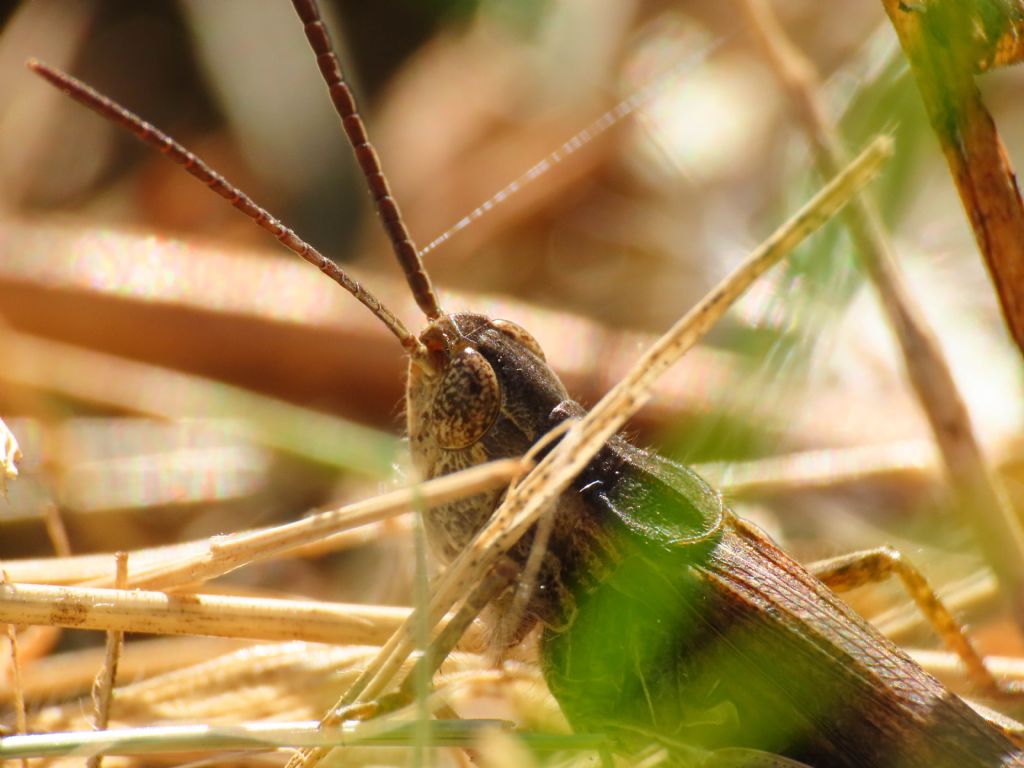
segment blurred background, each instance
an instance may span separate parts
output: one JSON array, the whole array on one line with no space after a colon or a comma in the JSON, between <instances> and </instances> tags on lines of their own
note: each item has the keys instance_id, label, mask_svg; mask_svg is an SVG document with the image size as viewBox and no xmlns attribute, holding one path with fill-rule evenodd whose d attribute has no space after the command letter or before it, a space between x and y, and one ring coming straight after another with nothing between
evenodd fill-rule
<instances>
[{"instance_id":1,"label":"blurred background","mask_svg":"<svg viewBox=\"0 0 1024 768\"><path fill-rule=\"evenodd\" d=\"M21 473L0 502L0 560L53 554L45 520L59 513L75 554L137 548L294 519L313 507L364 498L403 481L401 349L363 308L162 157L53 90L23 67L29 56L66 69L180 140L325 253L342 263L416 329L421 325L382 237L297 20L287 2L238 0L159 2L38 0L4 5L0 62L0 413L22 445ZM527 326L580 401L592 405L649 343L819 187L799 124L733 4L650 0L389 0L372 3L323 1L323 11L414 239L423 247L621 102L651 89L634 111L425 257L445 308L483 311ZM889 542L904 551L940 584L983 573L976 547L951 515L927 431L884 322L842 229L833 224L762 282L666 380L630 430L639 442L703 467L737 506L805 561ZM879 131L895 137L896 156L875 186L903 270L950 358L985 448L1020 503L1021 357L1010 343L960 204L881 3L773 2L786 32L818 68L829 107L853 153ZM237 578L248 588L365 602L408 602L412 568L407 526L394 524L341 553L248 569ZM1023 74L1009 69L980 80L1012 158L1024 158ZM970 609L987 651L1019 653L1019 637L983 604ZM879 611L887 599L868 596L863 610ZM928 631L909 637L934 645Z\"/></svg>"}]
</instances>

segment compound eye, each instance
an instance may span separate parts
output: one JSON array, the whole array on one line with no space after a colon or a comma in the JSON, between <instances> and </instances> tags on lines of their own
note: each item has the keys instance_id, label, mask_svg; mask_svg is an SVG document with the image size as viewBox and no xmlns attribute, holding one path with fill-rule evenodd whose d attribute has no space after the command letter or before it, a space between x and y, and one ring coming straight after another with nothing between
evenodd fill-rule
<instances>
[{"instance_id":1,"label":"compound eye","mask_svg":"<svg viewBox=\"0 0 1024 768\"><path fill-rule=\"evenodd\" d=\"M508 337L517 342L536 355L540 360L545 361L545 355L539 344L533 336L519 325L507 320L498 319L491 321L492 326Z\"/></svg>"},{"instance_id":2,"label":"compound eye","mask_svg":"<svg viewBox=\"0 0 1024 768\"><path fill-rule=\"evenodd\" d=\"M469 346L454 354L440 383L432 404L431 415L437 442L443 449L456 450L468 447L480 440L495 421L500 408L501 395L498 380L492 367L478 351Z\"/></svg>"}]
</instances>

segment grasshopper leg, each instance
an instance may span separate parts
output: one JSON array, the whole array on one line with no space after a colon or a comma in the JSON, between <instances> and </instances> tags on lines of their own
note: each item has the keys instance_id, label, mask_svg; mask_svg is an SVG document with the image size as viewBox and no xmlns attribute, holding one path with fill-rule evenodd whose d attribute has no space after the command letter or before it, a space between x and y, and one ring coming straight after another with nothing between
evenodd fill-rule
<instances>
[{"instance_id":1,"label":"grasshopper leg","mask_svg":"<svg viewBox=\"0 0 1024 768\"><path fill-rule=\"evenodd\" d=\"M807 569L834 591L841 592L865 585L879 582L894 576L900 580L909 595L949 649L961 659L971 680L981 690L994 697L1024 698L1024 687L1017 682L1000 681L993 675L959 623L918 569L891 546L880 548L862 551L810 564Z\"/></svg>"}]
</instances>

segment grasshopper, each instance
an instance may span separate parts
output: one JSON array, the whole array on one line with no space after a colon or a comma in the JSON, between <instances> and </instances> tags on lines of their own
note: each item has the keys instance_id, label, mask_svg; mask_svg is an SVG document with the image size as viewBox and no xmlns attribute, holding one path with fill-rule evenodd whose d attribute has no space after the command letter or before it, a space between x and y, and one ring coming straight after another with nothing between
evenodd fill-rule
<instances>
[{"instance_id":1,"label":"grasshopper","mask_svg":"<svg viewBox=\"0 0 1024 768\"><path fill-rule=\"evenodd\" d=\"M1023 748L935 680L849 608L825 584L862 583L888 570L913 580L917 574L888 549L836 560L812 575L724 505L719 494L692 470L615 436L592 458L546 517L510 548L480 594L492 616L496 646L511 646L540 624L541 665L547 682L574 729L607 733L615 750L631 755L655 743L666 749L671 762L703 765L918 766L1024 766ZM407 415L411 457L427 479L497 458L524 455L548 433L586 414L547 364L539 344L520 325L474 313L448 314L441 308L344 79L314 0L293 1L392 247L428 325L415 335L365 288L181 145L82 83L37 61L29 67L73 98L123 126L179 164L286 246L343 286L391 331L408 355ZM427 509L422 517L430 546L442 562L452 561L487 522L501 497L495 491ZM961 636L967 662L984 669ZM533 568L525 587L516 583L526 568Z\"/></svg>"}]
</instances>

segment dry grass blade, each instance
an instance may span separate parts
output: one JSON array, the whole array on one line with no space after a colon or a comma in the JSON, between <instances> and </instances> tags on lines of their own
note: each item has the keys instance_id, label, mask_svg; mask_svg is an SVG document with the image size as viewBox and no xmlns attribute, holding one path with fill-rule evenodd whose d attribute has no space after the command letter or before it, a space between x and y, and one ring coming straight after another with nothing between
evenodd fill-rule
<instances>
[{"instance_id":1,"label":"dry grass blade","mask_svg":"<svg viewBox=\"0 0 1024 768\"><path fill-rule=\"evenodd\" d=\"M529 464L518 460L502 460L430 481L414 488L399 490L337 509L323 511L293 522L274 527L240 532L182 544L130 552L135 566L126 583L130 588L171 589L211 580L250 563L302 553L313 554L343 547L347 542L344 535L410 511L414 503L439 503L504 485L524 472ZM116 582L107 556L85 556L12 561L10 567L14 582L54 584L85 583L95 587L111 586Z\"/></svg>"},{"instance_id":2,"label":"dry grass blade","mask_svg":"<svg viewBox=\"0 0 1024 768\"><path fill-rule=\"evenodd\" d=\"M12 622L8 622L5 626L10 655L10 674L14 694L15 728L17 734L26 734L28 729L26 705L21 676L21 666L16 625ZM9 587L9 580L6 572L0 570L0 589ZM27 759L22 757L22 764L27 768Z\"/></svg>"},{"instance_id":3,"label":"dry grass blade","mask_svg":"<svg viewBox=\"0 0 1024 768\"><path fill-rule=\"evenodd\" d=\"M109 553L60 557L29 558L10 561L10 572L13 582L20 583L93 586L100 587L112 586L115 582L115 569ZM209 560L212 541L209 537L182 543L135 550L129 554L137 564L140 574L167 569L190 568ZM287 556L314 556L364 545L403 528L391 520L383 523L363 525L358 528L342 532L290 551ZM267 529L258 529L253 531L240 531L237 535L243 536Z\"/></svg>"},{"instance_id":4,"label":"dry grass blade","mask_svg":"<svg viewBox=\"0 0 1024 768\"><path fill-rule=\"evenodd\" d=\"M844 214L845 223L881 299L891 327L900 344L907 373L930 424L941 453L964 523L975 531L976 539L1001 582L1019 626L1024 627L1024 532L1011 507L1004 488L987 464L965 405L939 343L909 291L898 268L882 220L872 197L867 193L852 202ZM776 75L787 90L815 153L819 171L825 175L835 174L847 155L836 127L829 120L815 69L788 39L765 0L742 0L741 6ZM1017 216L1024 226L1024 209Z\"/></svg>"},{"instance_id":5,"label":"dry grass blade","mask_svg":"<svg viewBox=\"0 0 1024 768\"><path fill-rule=\"evenodd\" d=\"M101 731L108 727L111 701L124 639L123 631L111 631L107 633L103 666L95 680L92 693L96 709L94 723L94 728ZM118 552L115 557L116 561L116 587L123 590L126 586L128 567L128 555L123 552ZM102 762L100 754L90 755L85 768L99 768Z\"/></svg>"},{"instance_id":6,"label":"dry grass blade","mask_svg":"<svg viewBox=\"0 0 1024 768\"><path fill-rule=\"evenodd\" d=\"M281 599L200 594L174 595L158 592L19 584L0 585L0 621L15 624L40 624L92 630L227 637L272 640L305 640L315 642L362 644L380 643L390 636L410 613L406 608Z\"/></svg>"},{"instance_id":7,"label":"dry grass blade","mask_svg":"<svg viewBox=\"0 0 1024 768\"><path fill-rule=\"evenodd\" d=\"M576 476L596 452L650 396L651 385L698 340L752 282L839 211L875 175L891 153L891 141L880 137L750 256L644 354L628 375L583 418L520 484L514 487L489 522L437 583L429 608L430 623L434 623L463 595L468 594L499 555L511 547ZM344 707L379 696L412 649L411 630L417 619L412 616L406 626L388 641L381 653L323 722L329 725L344 717ZM289 762L289 766L316 764L324 755L320 751L302 753Z\"/></svg>"},{"instance_id":8,"label":"dry grass blade","mask_svg":"<svg viewBox=\"0 0 1024 768\"><path fill-rule=\"evenodd\" d=\"M804 451L742 462L729 462L693 464L694 470L729 497L754 496L789 493L818 488L833 488L881 479L906 478L931 480L938 477L939 468L933 445L928 441L915 440L876 445Z\"/></svg>"},{"instance_id":9,"label":"dry grass blade","mask_svg":"<svg viewBox=\"0 0 1024 768\"><path fill-rule=\"evenodd\" d=\"M143 755L203 749L264 749L298 745L367 746L407 746L410 742L410 722L344 724L335 728L321 728L317 721L284 723L244 723L228 727L211 728L204 725L176 725L94 732L73 732L5 738L0 745L0 759L22 759L68 755ZM496 720L435 721L431 726L431 739L437 746L470 747L485 729L508 728L508 723ZM596 740L570 737L562 740L567 747L593 746Z\"/></svg>"},{"instance_id":10,"label":"dry grass blade","mask_svg":"<svg viewBox=\"0 0 1024 768\"><path fill-rule=\"evenodd\" d=\"M208 551L184 561L158 565L132 575L129 583L135 587L165 589L202 582L218 577L249 563L281 556L353 528L374 523L408 511L416 504L435 504L504 485L527 469L527 464L514 460L505 460L484 465L430 481L419 486L394 492L338 509L322 512L294 522L268 529L213 538L208 544Z\"/></svg>"},{"instance_id":11,"label":"dry grass blade","mask_svg":"<svg viewBox=\"0 0 1024 768\"><path fill-rule=\"evenodd\" d=\"M132 640L124 646L118 666L123 679L139 679L160 674L172 669L186 668L235 650L240 646L247 645L247 641L189 636L170 636ZM103 664L105 649L102 645L58 653L38 659L24 671L22 682L26 699L34 702L66 700L71 697L88 692L94 681L96 670ZM9 682L0 683L0 700L8 704L13 701L14 691Z\"/></svg>"},{"instance_id":12,"label":"dry grass blade","mask_svg":"<svg viewBox=\"0 0 1024 768\"><path fill-rule=\"evenodd\" d=\"M1013 63L1013 56L1003 60L1012 51L1001 44L1018 38L1022 11L1015 0L988 4L958 2L954 0L933 0L920 6L892 0L882 1L909 62L934 130L941 145L975 235L976 241L993 279L1009 329L1019 348L1024 351L1024 210L1013 170L993 119L974 81L975 73L989 64ZM1012 47L1019 57L1019 44Z\"/></svg>"}]
</instances>

